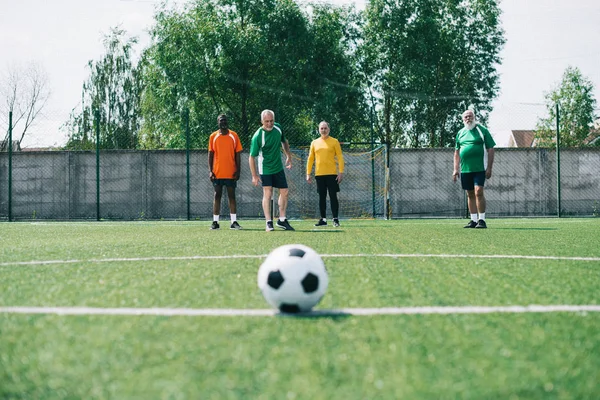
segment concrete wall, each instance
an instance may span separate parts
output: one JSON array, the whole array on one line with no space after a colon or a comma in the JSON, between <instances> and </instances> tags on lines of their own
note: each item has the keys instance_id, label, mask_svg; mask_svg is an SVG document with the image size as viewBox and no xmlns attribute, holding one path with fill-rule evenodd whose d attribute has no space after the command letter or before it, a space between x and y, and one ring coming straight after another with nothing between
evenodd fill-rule
<instances>
[{"instance_id":1,"label":"concrete wall","mask_svg":"<svg viewBox=\"0 0 600 400\"><path fill-rule=\"evenodd\" d=\"M466 200L459 182L451 182L453 149L393 149L389 155L389 182L386 187L385 151L356 153L346 152L346 174L339 193L342 218L371 216L382 217L387 214L386 195L389 195L389 209L391 217L460 217L466 215ZM186 219L188 214L186 167L186 152L179 150L145 151L102 151L100 162L100 217L106 219ZM12 191L12 218L17 219L96 219L97 204L96 157L94 152L57 152L13 152ZM491 216L548 216L557 214L557 196L556 151L544 149L501 149L496 149L496 159L492 178L486 182L487 213ZM600 149L561 149L561 209L563 214L587 216L600 212ZM306 150L294 150L293 169L287 173L290 192L288 216L292 218L316 218L318 214L318 198L315 185L305 183ZM208 178L206 150L190 151L189 215L191 219L211 219L213 188ZM238 215L242 218L262 217L262 189L251 184L246 151L242 155L242 172L237 191ZM8 153L0 153L0 219L8 218ZM221 214L228 215L227 195L223 195Z\"/></svg>"}]
</instances>

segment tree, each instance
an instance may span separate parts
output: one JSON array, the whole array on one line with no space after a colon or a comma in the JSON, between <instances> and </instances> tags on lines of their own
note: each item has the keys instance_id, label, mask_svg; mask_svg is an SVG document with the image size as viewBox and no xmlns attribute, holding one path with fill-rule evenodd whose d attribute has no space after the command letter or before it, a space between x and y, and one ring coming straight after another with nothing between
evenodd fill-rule
<instances>
[{"instance_id":1,"label":"tree","mask_svg":"<svg viewBox=\"0 0 600 400\"><path fill-rule=\"evenodd\" d=\"M364 44L361 49L362 70L371 82L371 90L377 100L376 106L381 134L381 140L393 146L428 147L451 145L460 125L459 114L470 105L477 110L480 118L484 119L491 108L490 104L498 92L498 75L495 68L500 63L499 52L505 42L499 20L500 10L495 0L371 0L365 12Z\"/></svg>"},{"instance_id":2,"label":"tree","mask_svg":"<svg viewBox=\"0 0 600 400\"><path fill-rule=\"evenodd\" d=\"M309 12L302 9L293 0L196 0L181 11L164 7L156 14L156 23L152 30L153 44L144 54L144 80L147 84L143 96L142 105L144 120L142 131L143 141L149 146L164 144L168 147L181 147L184 139L175 127L180 126L184 107L189 109L193 146L205 147L210 132L216 129L216 115L226 111L230 117L230 126L236 126L241 139L245 144L249 143L250 136L259 124L260 111L265 108L273 109L292 143L307 144L313 138L316 125L322 118L334 119L342 124L358 118L346 118L353 112L360 114L362 93L353 87L357 81L351 47L346 35L350 12L326 6L315 6ZM345 125L343 132L355 132Z\"/></svg>"},{"instance_id":3,"label":"tree","mask_svg":"<svg viewBox=\"0 0 600 400\"><path fill-rule=\"evenodd\" d=\"M559 112L560 145L566 147L577 147L585 145L585 140L590 134L596 117L594 116L596 101L593 96L594 88L593 84L588 78L584 77L578 68L569 66L564 73L561 81L556 88L545 94L548 117L539 119L536 128L536 138L540 147L556 147L556 123L557 119L556 106L558 104Z\"/></svg>"},{"instance_id":4,"label":"tree","mask_svg":"<svg viewBox=\"0 0 600 400\"><path fill-rule=\"evenodd\" d=\"M34 125L37 118L45 107L50 95L47 76L44 70L37 63L31 63L26 68L10 67L0 83L0 98L2 102L0 106L0 120L2 125L6 126L6 140L2 143L6 144L8 139L8 123L9 112L13 112L13 140L17 140L21 143L30 128Z\"/></svg>"},{"instance_id":5,"label":"tree","mask_svg":"<svg viewBox=\"0 0 600 400\"><path fill-rule=\"evenodd\" d=\"M106 53L100 61L89 60L90 77L83 83L81 110L73 110L70 120L65 126L69 132L69 140L66 148L77 149L87 149L94 143L94 119L98 119L100 130L100 144L101 148L130 149L137 148L140 122L140 98L143 85L138 69L132 62L132 55L133 45L138 42L136 38L128 38L125 31L117 27L111 29L109 34L104 36L103 41Z\"/></svg>"}]
</instances>

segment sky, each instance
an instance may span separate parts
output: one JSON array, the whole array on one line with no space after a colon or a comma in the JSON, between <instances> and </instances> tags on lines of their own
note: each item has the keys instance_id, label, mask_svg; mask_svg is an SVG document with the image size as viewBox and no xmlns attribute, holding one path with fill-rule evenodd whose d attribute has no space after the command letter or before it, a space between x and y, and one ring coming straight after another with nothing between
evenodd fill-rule
<instances>
[{"instance_id":1,"label":"sky","mask_svg":"<svg viewBox=\"0 0 600 400\"><path fill-rule=\"evenodd\" d=\"M0 0L0 78L10 68L23 68L34 62L46 72L51 94L43 113L22 142L22 147L41 147L62 145L67 141L64 133L59 132L59 127L67 120L72 109L78 106L83 83L89 75L87 61L100 59L103 53L102 37L113 27L119 25L131 35L139 37L138 54L149 42L148 30L153 23L154 10L159 0ZM501 0L500 5L503 12L501 19L507 42L501 52L502 64L497 67L500 77L500 93L493 103L494 110L489 117L488 126L500 147L506 145L510 130L533 129L538 118L546 116L544 95L558 85L567 66L577 67L595 86L594 96L600 109L600 0ZM355 4L358 9L363 9L368 0L320 0L337 5Z\"/></svg>"}]
</instances>

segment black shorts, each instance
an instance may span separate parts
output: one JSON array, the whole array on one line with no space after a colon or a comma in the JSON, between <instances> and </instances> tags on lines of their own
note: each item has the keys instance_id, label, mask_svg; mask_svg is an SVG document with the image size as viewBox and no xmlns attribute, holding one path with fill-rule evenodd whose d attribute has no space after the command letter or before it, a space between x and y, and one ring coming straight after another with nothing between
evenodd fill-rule
<instances>
[{"instance_id":1,"label":"black shorts","mask_svg":"<svg viewBox=\"0 0 600 400\"><path fill-rule=\"evenodd\" d=\"M221 186L231 187L236 188L237 184L237 181L233 179L215 179L212 181L214 188Z\"/></svg>"},{"instance_id":2,"label":"black shorts","mask_svg":"<svg viewBox=\"0 0 600 400\"><path fill-rule=\"evenodd\" d=\"M484 187L485 179L486 179L486 175L485 171L480 171L482 172L461 173L461 185L464 190L474 190L474 186L479 186Z\"/></svg>"},{"instance_id":3,"label":"black shorts","mask_svg":"<svg viewBox=\"0 0 600 400\"><path fill-rule=\"evenodd\" d=\"M332 193L340 191L339 183L337 181L337 175L322 175L315 177L317 185L317 193L327 193L327 189Z\"/></svg>"},{"instance_id":4,"label":"black shorts","mask_svg":"<svg viewBox=\"0 0 600 400\"><path fill-rule=\"evenodd\" d=\"M264 175L260 175L263 187L272 187L282 189L287 189L288 187L286 176L283 169L275 174Z\"/></svg>"}]
</instances>

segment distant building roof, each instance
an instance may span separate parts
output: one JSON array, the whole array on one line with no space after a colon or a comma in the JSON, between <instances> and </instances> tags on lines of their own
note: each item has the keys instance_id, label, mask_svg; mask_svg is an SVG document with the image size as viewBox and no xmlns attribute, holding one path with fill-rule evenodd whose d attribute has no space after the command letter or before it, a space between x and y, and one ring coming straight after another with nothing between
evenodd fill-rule
<instances>
[{"instance_id":1,"label":"distant building roof","mask_svg":"<svg viewBox=\"0 0 600 400\"><path fill-rule=\"evenodd\" d=\"M511 136L509 139L508 147L512 147L527 148L535 146L535 131L531 130L511 130Z\"/></svg>"},{"instance_id":2,"label":"distant building roof","mask_svg":"<svg viewBox=\"0 0 600 400\"><path fill-rule=\"evenodd\" d=\"M585 139L584 140L584 144L587 145L592 145L598 142L599 139L600 141L600 129L593 129L590 131L590 135Z\"/></svg>"},{"instance_id":3,"label":"distant building roof","mask_svg":"<svg viewBox=\"0 0 600 400\"><path fill-rule=\"evenodd\" d=\"M59 148L53 147L24 147L20 149L24 152L45 151L52 151L59 150Z\"/></svg>"}]
</instances>

